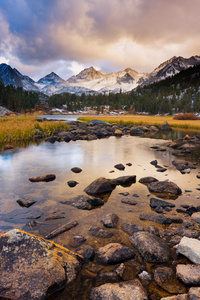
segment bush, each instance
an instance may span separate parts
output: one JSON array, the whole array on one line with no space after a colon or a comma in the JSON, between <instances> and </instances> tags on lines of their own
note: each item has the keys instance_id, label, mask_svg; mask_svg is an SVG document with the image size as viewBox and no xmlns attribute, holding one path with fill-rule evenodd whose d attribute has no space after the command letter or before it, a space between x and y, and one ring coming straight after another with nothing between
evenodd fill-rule
<instances>
[{"instance_id":1,"label":"bush","mask_svg":"<svg viewBox=\"0 0 200 300\"><path fill-rule=\"evenodd\" d=\"M182 113L184 114L179 114L174 116L173 119L180 120L199 120L200 118L199 116L194 113Z\"/></svg>"}]
</instances>

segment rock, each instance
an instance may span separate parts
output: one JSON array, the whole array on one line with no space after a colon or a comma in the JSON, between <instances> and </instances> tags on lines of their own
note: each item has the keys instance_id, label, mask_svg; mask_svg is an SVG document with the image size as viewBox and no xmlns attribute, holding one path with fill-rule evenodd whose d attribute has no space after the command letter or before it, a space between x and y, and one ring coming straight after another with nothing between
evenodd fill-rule
<instances>
[{"instance_id":1,"label":"rock","mask_svg":"<svg viewBox=\"0 0 200 300\"><path fill-rule=\"evenodd\" d=\"M123 278L124 273L126 269L126 265L125 267L124 263L122 263L114 270L119 277Z\"/></svg>"},{"instance_id":2,"label":"rock","mask_svg":"<svg viewBox=\"0 0 200 300\"><path fill-rule=\"evenodd\" d=\"M169 181L156 181L158 182L153 182L147 185L147 189L148 188L150 192L159 193L168 193L178 195L182 194L182 192L180 188L174 183Z\"/></svg>"},{"instance_id":3,"label":"rock","mask_svg":"<svg viewBox=\"0 0 200 300\"><path fill-rule=\"evenodd\" d=\"M162 167L160 168L159 168L155 171L159 172L163 172L167 171L167 168Z\"/></svg>"},{"instance_id":4,"label":"rock","mask_svg":"<svg viewBox=\"0 0 200 300\"><path fill-rule=\"evenodd\" d=\"M123 231L124 231L130 235L134 235L132 234L139 231L144 231L144 230L143 226L132 223L123 223L121 227Z\"/></svg>"},{"instance_id":5,"label":"rock","mask_svg":"<svg viewBox=\"0 0 200 300\"><path fill-rule=\"evenodd\" d=\"M178 264L176 268L176 274L179 279L183 281L184 284L189 285L199 285L200 283L200 265L187 264L187 265L182 264Z\"/></svg>"},{"instance_id":6,"label":"rock","mask_svg":"<svg viewBox=\"0 0 200 300\"><path fill-rule=\"evenodd\" d=\"M157 160L154 160L149 163L155 166L157 165Z\"/></svg>"},{"instance_id":7,"label":"rock","mask_svg":"<svg viewBox=\"0 0 200 300\"><path fill-rule=\"evenodd\" d=\"M88 260L92 260L94 256L95 252L94 249L90 248L89 248L85 250L84 253L84 258Z\"/></svg>"},{"instance_id":8,"label":"rock","mask_svg":"<svg viewBox=\"0 0 200 300\"><path fill-rule=\"evenodd\" d=\"M164 208L167 207L174 207L176 206L172 203L165 201L154 198L151 198L150 201L150 206L153 208L157 208L155 207L160 206Z\"/></svg>"},{"instance_id":9,"label":"rock","mask_svg":"<svg viewBox=\"0 0 200 300\"><path fill-rule=\"evenodd\" d=\"M118 280L118 275L114 272L106 272L104 273L100 273L98 274L98 278L100 278L102 280L112 282L117 282Z\"/></svg>"},{"instance_id":10,"label":"rock","mask_svg":"<svg viewBox=\"0 0 200 300\"><path fill-rule=\"evenodd\" d=\"M115 136L120 137L124 134L123 133L121 130L117 129L116 129L114 133Z\"/></svg>"},{"instance_id":11,"label":"rock","mask_svg":"<svg viewBox=\"0 0 200 300\"><path fill-rule=\"evenodd\" d=\"M144 133L144 132L141 128L137 127L132 127L130 130L130 135L133 136L143 135Z\"/></svg>"},{"instance_id":12,"label":"rock","mask_svg":"<svg viewBox=\"0 0 200 300\"><path fill-rule=\"evenodd\" d=\"M164 240L157 236L149 232L145 232L141 231L135 233L130 237L130 241L139 252L142 256L147 262L154 262L158 263L165 262L169 261L170 257L170 250L168 246Z\"/></svg>"},{"instance_id":13,"label":"rock","mask_svg":"<svg viewBox=\"0 0 200 300\"><path fill-rule=\"evenodd\" d=\"M10 150L15 148L11 145L5 145L3 148L3 150Z\"/></svg>"},{"instance_id":14,"label":"rock","mask_svg":"<svg viewBox=\"0 0 200 300\"><path fill-rule=\"evenodd\" d=\"M83 190L88 194L91 195L109 193L113 191L113 190L116 186L116 184L113 184L113 180L104 178L105 177L100 177L94 181L87 187Z\"/></svg>"},{"instance_id":15,"label":"rock","mask_svg":"<svg viewBox=\"0 0 200 300\"><path fill-rule=\"evenodd\" d=\"M92 289L91 295L91 299L94 300L137 300L148 300L148 297L146 292L138 279L117 283L107 283L100 286Z\"/></svg>"},{"instance_id":16,"label":"rock","mask_svg":"<svg viewBox=\"0 0 200 300\"><path fill-rule=\"evenodd\" d=\"M73 238L75 242L78 242L76 243L81 244L86 241L86 238L82 236L74 236Z\"/></svg>"},{"instance_id":17,"label":"rock","mask_svg":"<svg viewBox=\"0 0 200 300\"><path fill-rule=\"evenodd\" d=\"M122 164L116 164L114 167L119 170L121 170L121 171L125 169L125 166Z\"/></svg>"},{"instance_id":18,"label":"rock","mask_svg":"<svg viewBox=\"0 0 200 300\"><path fill-rule=\"evenodd\" d=\"M132 163L126 163L127 166L132 166Z\"/></svg>"},{"instance_id":19,"label":"rock","mask_svg":"<svg viewBox=\"0 0 200 300\"><path fill-rule=\"evenodd\" d=\"M91 126L98 124L101 124L111 126L111 124L107 122L95 119L91 120L92 121L88 124Z\"/></svg>"},{"instance_id":20,"label":"rock","mask_svg":"<svg viewBox=\"0 0 200 300\"><path fill-rule=\"evenodd\" d=\"M70 187L74 187L79 183L76 181L70 180L72 181L68 181L67 183L69 186Z\"/></svg>"},{"instance_id":21,"label":"rock","mask_svg":"<svg viewBox=\"0 0 200 300\"><path fill-rule=\"evenodd\" d=\"M155 269L154 274L154 279L159 286L163 289L169 293L173 294L177 294L177 293L181 294L182 293L186 293L187 291L185 287L176 277L176 275L172 269L168 267L159 267Z\"/></svg>"},{"instance_id":22,"label":"rock","mask_svg":"<svg viewBox=\"0 0 200 300\"><path fill-rule=\"evenodd\" d=\"M155 208L155 212L159 213L163 213L163 207L162 206L158 206Z\"/></svg>"},{"instance_id":23,"label":"rock","mask_svg":"<svg viewBox=\"0 0 200 300\"><path fill-rule=\"evenodd\" d=\"M161 298L161 300L188 300L187 295L188 294L181 294L172 296L169 297Z\"/></svg>"},{"instance_id":24,"label":"rock","mask_svg":"<svg viewBox=\"0 0 200 300\"><path fill-rule=\"evenodd\" d=\"M78 167L75 167L71 168L71 171L75 173L79 173L82 172L82 169Z\"/></svg>"},{"instance_id":25,"label":"rock","mask_svg":"<svg viewBox=\"0 0 200 300\"><path fill-rule=\"evenodd\" d=\"M27 208L31 206L32 205L38 201L35 201L35 200L28 198L24 197L22 198L21 198L16 201L19 205L23 207L27 207Z\"/></svg>"},{"instance_id":26,"label":"rock","mask_svg":"<svg viewBox=\"0 0 200 300\"><path fill-rule=\"evenodd\" d=\"M99 248L98 252L97 253L98 258L104 263L108 264L111 263L111 264L116 263L123 261L127 259L133 258L135 256L135 252L131 249L128 247L118 243L110 243L103 247Z\"/></svg>"},{"instance_id":27,"label":"rock","mask_svg":"<svg viewBox=\"0 0 200 300\"><path fill-rule=\"evenodd\" d=\"M111 213L109 214L108 214L101 219L102 224L106 227L110 228L117 227L118 221L119 221L119 217L115 214Z\"/></svg>"},{"instance_id":28,"label":"rock","mask_svg":"<svg viewBox=\"0 0 200 300\"><path fill-rule=\"evenodd\" d=\"M149 226L146 230L151 233L156 234L154 235L160 236L160 234L159 230L156 226L150 225L152 226Z\"/></svg>"},{"instance_id":29,"label":"rock","mask_svg":"<svg viewBox=\"0 0 200 300\"><path fill-rule=\"evenodd\" d=\"M188 295L186 299L189 300L199 300L200 298L200 287L193 287L189 289Z\"/></svg>"},{"instance_id":30,"label":"rock","mask_svg":"<svg viewBox=\"0 0 200 300\"><path fill-rule=\"evenodd\" d=\"M157 127L153 125L149 127L149 131L152 132L158 132L159 131L158 127ZM157 146L157 148L158 148L158 147Z\"/></svg>"},{"instance_id":31,"label":"rock","mask_svg":"<svg viewBox=\"0 0 200 300\"><path fill-rule=\"evenodd\" d=\"M140 179L139 182L141 183L148 184L146 183L158 182L158 180L156 178L152 177L144 177Z\"/></svg>"},{"instance_id":32,"label":"rock","mask_svg":"<svg viewBox=\"0 0 200 300\"><path fill-rule=\"evenodd\" d=\"M43 181L47 182L55 180L56 176L57 175L51 174L47 174L45 175L33 177L31 177L28 179L32 182L38 182Z\"/></svg>"},{"instance_id":33,"label":"rock","mask_svg":"<svg viewBox=\"0 0 200 300\"><path fill-rule=\"evenodd\" d=\"M191 261L194 263L199 264L200 264L200 241L196 239L193 238L183 237L180 242L177 246L177 249L176 247L177 252L185 256Z\"/></svg>"},{"instance_id":34,"label":"rock","mask_svg":"<svg viewBox=\"0 0 200 300\"><path fill-rule=\"evenodd\" d=\"M103 238L109 238L113 236L113 233L111 232L96 226L92 226L89 230L88 232L93 236Z\"/></svg>"},{"instance_id":35,"label":"rock","mask_svg":"<svg viewBox=\"0 0 200 300\"><path fill-rule=\"evenodd\" d=\"M172 223L172 219L168 217L166 217L163 215L159 215L151 213L147 214L146 213L142 213L141 215L140 213L139 219L141 220L145 220L154 222L162 224L170 224Z\"/></svg>"},{"instance_id":36,"label":"rock","mask_svg":"<svg viewBox=\"0 0 200 300\"><path fill-rule=\"evenodd\" d=\"M137 203L135 199L127 198L125 198L121 200L121 202L127 204L132 205L136 205Z\"/></svg>"},{"instance_id":37,"label":"rock","mask_svg":"<svg viewBox=\"0 0 200 300\"><path fill-rule=\"evenodd\" d=\"M63 216L64 212L60 213L62 214L58 214L54 213L51 215L45 218L45 220L49 220L60 219L65 218L64 214Z\"/></svg>"},{"instance_id":38,"label":"rock","mask_svg":"<svg viewBox=\"0 0 200 300\"><path fill-rule=\"evenodd\" d=\"M172 131L172 129L170 125L165 121L164 122L162 126L161 125L161 130L164 131Z\"/></svg>"},{"instance_id":39,"label":"rock","mask_svg":"<svg viewBox=\"0 0 200 300\"><path fill-rule=\"evenodd\" d=\"M151 280L151 276L148 272L144 271L138 275L139 278L144 286L148 286L150 284Z\"/></svg>"},{"instance_id":40,"label":"rock","mask_svg":"<svg viewBox=\"0 0 200 300\"><path fill-rule=\"evenodd\" d=\"M63 139L66 143L70 142L72 139L70 135L66 135Z\"/></svg>"},{"instance_id":41,"label":"rock","mask_svg":"<svg viewBox=\"0 0 200 300\"><path fill-rule=\"evenodd\" d=\"M117 184L119 185L123 185L121 186L125 185L128 185L136 182L136 176L134 175L130 176L123 176L116 178Z\"/></svg>"},{"instance_id":42,"label":"rock","mask_svg":"<svg viewBox=\"0 0 200 300\"><path fill-rule=\"evenodd\" d=\"M75 207L79 209L86 210L90 210L95 208L96 207L104 205L104 201L100 198L92 197L85 195L79 195L77 196L72 198L68 200L62 201L60 201L60 203L70 205Z\"/></svg>"},{"instance_id":43,"label":"rock","mask_svg":"<svg viewBox=\"0 0 200 300\"><path fill-rule=\"evenodd\" d=\"M57 236L58 235L71 229L77 226L78 224L79 223L75 220L76 221L72 221L59 227L52 231L44 238L49 239L50 239Z\"/></svg>"},{"instance_id":44,"label":"rock","mask_svg":"<svg viewBox=\"0 0 200 300\"><path fill-rule=\"evenodd\" d=\"M53 292L75 280L77 274L81 266L82 257L74 253L63 247L39 237L34 236L19 230L15 229L3 234L0 238L0 262L0 283L1 297L20 300L25 299L43 299Z\"/></svg>"},{"instance_id":45,"label":"rock","mask_svg":"<svg viewBox=\"0 0 200 300\"><path fill-rule=\"evenodd\" d=\"M48 137L44 140L47 142L49 142L53 144L54 143L57 141L60 142L61 140L61 138L56 136L52 136Z\"/></svg>"}]
</instances>

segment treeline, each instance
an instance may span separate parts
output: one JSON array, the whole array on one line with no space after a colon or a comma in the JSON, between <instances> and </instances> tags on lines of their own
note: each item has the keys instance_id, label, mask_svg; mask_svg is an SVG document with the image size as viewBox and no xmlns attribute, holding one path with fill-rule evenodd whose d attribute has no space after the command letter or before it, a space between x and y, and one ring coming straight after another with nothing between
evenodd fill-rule
<instances>
[{"instance_id":1,"label":"treeline","mask_svg":"<svg viewBox=\"0 0 200 300\"><path fill-rule=\"evenodd\" d=\"M15 87L11 85L5 86L1 81L0 83L0 106L6 107L8 109L15 112L29 111L30 110L40 103L39 97L38 93L31 91L25 91L20 87L15 88Z\"/></svg>"},{"instance_id":2,"label":"treeline","mask_svg":"<svg viewBox=\"0 0 200 300\"><path fill-rule=\"evenodd\" d=\"M56 94L50 97L48 102L50 107L61 107L65 104L67 111L73 111L82 110L86 107L95 107L100 113L102 106L109 105L110 110L118 110L122 109L127 111L136 112L147 112L151 114L164 113L193 112L200 112L200 65L195 67L190 68L164 80L144 87L139 87L135 90L128 93L119 93L115 94L109 93L108 95L104 94L84 95L78 96L74 94L65 93L61 94Z\"/></svg>"}]
</instances>

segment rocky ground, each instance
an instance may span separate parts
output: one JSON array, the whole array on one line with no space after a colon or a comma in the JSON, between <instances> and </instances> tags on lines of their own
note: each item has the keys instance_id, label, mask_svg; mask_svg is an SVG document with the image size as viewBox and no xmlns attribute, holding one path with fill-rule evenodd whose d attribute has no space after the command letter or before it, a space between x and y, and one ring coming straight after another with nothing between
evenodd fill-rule
<instances>
[{"instance_id":1,"label":"rocky ground","mask_svg":"<svg viewBox=\"0 0 200 300\"><path fill-rule=\"evenodd\" d=\"M12 230L0 236L0 296L9 299L44 299L56 291L65 287L66 295L61 299L135 300L145 299L160 300L191 300L200 299L200 206L188 205L182 205L181 209L176 209L175 204L167 200L181 195L183 191L172 181L160 181L152 177L142 177L139 182L146 185L149 191L154 194L149 203L154 212L147 214L142 212L139 216L140 220L153 222L147 229L140 225L132 223L122 223L117 215L111 213L104 216L101 220L102 226L94 226L89 229L89 234L95 238L109 239L112 235L117 237L117 229L121 229L130 236L130 243L126 245L119 242L116 237L116 242L108 243L96 251L92 248L88 248L82 253L75 254L67 249L48 240L80 224L75 220L56 229L43 239L19 230ZM59 132L45 141L52 143L59 141L68 142L72 140L83 139L89 140L108 137L112 135L118 136L127 135L142 135L146 132L154 132L165 129L172 130L166 123L161 127L150 125L136 127L131 125L109 125L105 123L93 122L89 125L78 122L71 122L69 131ZM79 209L91 210L104 204L101 195L112 192L117 185L130 185L136 181L135 176L123 176L113 179L97 178L84 190L85 194L66 200L64 204L73 206ZM192 137L187 136L183 139L165 143L162 147L154 147L156 151L171 151L178 157L171 163L183 174L188 173L198 165L198 161L192 163L184 160L178 160L185 154L192 155L193 151L198 151L200 144L200 134ZM31 181L50 181L55 179L55 174L48 174L28 179ZM125 194L122 202L130 206L137 204L136 198ZM27 198L20 198L18 203L22 206L28 207L35 203ZM159 166L155 159L151 163L160 172L165 172L167 168ZM74 236L74 243L81 244L86 240L83 236ZM85 289L84 297L79 298L78 294L79 288ZM60 294L56 294L50 299L60 299ZM122 170L124 166L120 164L114 167ZM72 172L81 172L81 169L75 168ZM102 270L96 267L97 262L102 266ZM109 266L109 271L105 272L104 266Z\"/></svg>"}]
</instances>

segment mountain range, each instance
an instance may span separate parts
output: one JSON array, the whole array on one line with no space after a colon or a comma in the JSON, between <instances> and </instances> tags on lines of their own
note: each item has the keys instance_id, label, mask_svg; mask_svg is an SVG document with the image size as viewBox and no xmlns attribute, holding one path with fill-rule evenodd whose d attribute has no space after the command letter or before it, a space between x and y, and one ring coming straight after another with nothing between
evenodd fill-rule
<instances>
[{"instance_id":1,"label":"mountain range","mask_svg":"<svg viewBox=\"0 0 200 300\"><path fill-rule=\"evenodd\" d=\"M16 69L6 64L0 64L0 79L3 81L4 85L12 85L16 87L21 87L25 90L30 90L37 91L49 96L54 94L58 94L66 92L80 95L83 93L88 94L107 93L111 92L116 93L120 91L124 92L128 92L134 89L138 86L144 86L152 83L157 82L177 74L181 71L200 64L200 56L193 56L189 58L175 57L175 56L161 64L150 73L140 73L130 68L118 72L108 73L90 67L85 69L78 74L66 80L63 79L53 72L47 75L36 82L28 76L23 75Z\"/></svg>"}]
</instances>

